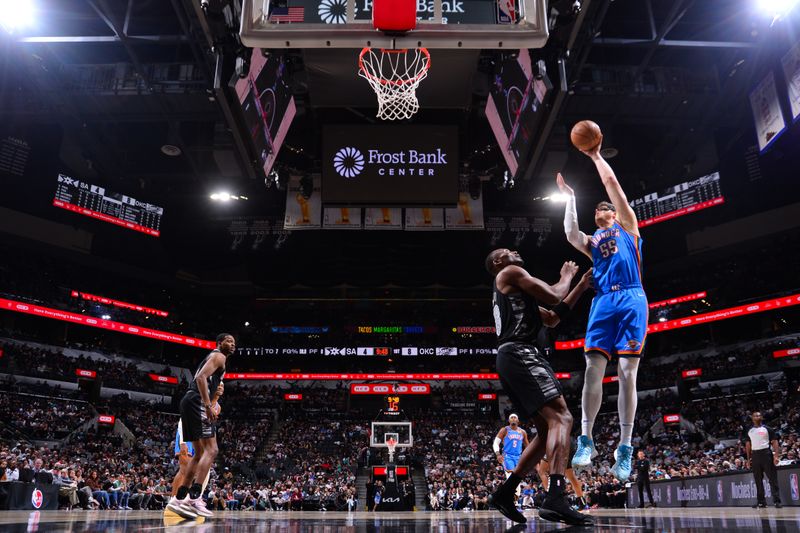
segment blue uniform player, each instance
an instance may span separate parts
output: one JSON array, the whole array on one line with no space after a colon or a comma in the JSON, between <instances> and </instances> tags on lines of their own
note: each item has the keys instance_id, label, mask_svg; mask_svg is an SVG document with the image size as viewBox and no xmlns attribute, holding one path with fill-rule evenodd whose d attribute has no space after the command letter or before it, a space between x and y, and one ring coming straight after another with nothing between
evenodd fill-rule
<instances>
[{"instance_id":1,"label":"blue uniform player","mask_svg":"<svg viewBox=\"0 0 800 533\"><path fill-rule=\"evenodd\" d=\"M494 441L493 447L499 462L503 465L507 479L517 466L522 453L529 443L527 432L519 427L519 417L515 414L509 415L509 425L502 428L498 433ZM502 442L502 454L499 448Z\"/></svg>"},{"instance_id":2,"label":"blue uniform player","mask_svg":"<svg viewBox=\"0 0 800 533\"><path fill-rule=\"evenodd\" d=\"M646 340L649 307L642 285L642 245L636 217L610 165L599 155L600 143L594 149L583 152L594 161L611 202L600 202L595 208L595 221L598 228L591 237L580 231L578 226L574 191L566 184L560 173L557 178L559 189L568 196L564 223L567 240L577 249L592 259L595 296L591 307L585 341L586 372L582 396L582 428L576 452L572 461L573 469L587 468L596 454L592 436L593 425L602 402L602 382L607 363L617 356L618 362L620 441L615 453L615 463L611 471L618 480L625 481L630 476L632 459L631 439L637 405L637 392L636 381L639 363Z\"/></svg>"}]
</instances>

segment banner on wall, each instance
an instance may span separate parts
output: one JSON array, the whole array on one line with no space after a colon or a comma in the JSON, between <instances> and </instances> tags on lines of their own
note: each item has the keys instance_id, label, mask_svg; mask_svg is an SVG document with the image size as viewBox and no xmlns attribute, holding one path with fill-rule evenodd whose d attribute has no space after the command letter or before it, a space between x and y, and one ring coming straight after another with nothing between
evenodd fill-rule
<instances>
[{"instance_id":1,"label":"banner on wall","mask_svg":"<svg viewBox=\"0 0 800 533\"><path fill-rule=\"evenodd\" d=\"M322 213L321 194L320 179L317 177L313 178L313 194L308 198L304 198L301 190L300 181L300 176L292 176L287 185L287 193L284 222L284 229L288 230L321 229Z\"/></svg>"},{"instance_id":2,"label":"banner on wall","mask_svg":"<svg viewBox=\"0 0 800 533\"><path fill-rule=\"evenodd\" d=\"M767 75L750 94L750 102L754 118L759 147L762 152L785 130L786 126L780 105L776 89L774 72L770 71Z\"/></svg>"},{"instance_id":3,"label":"banner on wall","mask_svg":"<svg viewBox=\"0 0 800 533\"><path fill-rule=\"evenodd\" d=\"M444 211L440 208L405 208L405 231L440 231L444 229Z\"/></svg>"},{"instance_id":4,"label":"banner on wall","mask_svg":"<svg viewBox=\"0 0 800 533\"><path fill-rule=\"evenodd\" d=\"M666 481L656 481L651 483L654 502L660 507L749 507L757 503L754 475L749 470L740 473L700 477ZM800 476L800 467L778 467L778 485L783 506L800 506L800 489L798 489L798 476ZM627 490L628 509L635 508L640 504L638 490L634 483ZM771 489L766 478L763 478L765 494L768 501L772 501Z\"/></svg>"},{"instance_id":5,"label":"banner on wall","mask_svg":"<svg viewBox=\"0 0 800 533\"><path fill-rule=\"evenodd\" d=\"M795 120L800 116L800 42L798 42L782 57L781 61L785 78L790 104L792 119Z\"/></svg>"},{"instance_id":6,"label":"banner on wall","mask_svg":"<svg viewBox=\"0 0 800 533\"><path fill-rule=\"evenodd\" d=\"M340 208L330 208L326 207L323 211L323 229L361 229L361 208L342 207Z\"/></svg>"},{"instance_id":7,"label":"banner on wall","mask_svg":"<svg viewBox=\"0 0 800 533\"><path fill-rule=\"evenodd\" d=\"M484 226L483 207L482 198L474 199L466 192L460 192L457 207L445 209L445 225L447 230L483 230Z\"/></svg>"},{"instance_id":8,"label":"banner on wall","mask_svg":"<svg viewBox=\"0 0 800 533\"><path fill-rule=\"evenodd\" d=\"M372 230L402 230L402 208L365 208L365 215L364 228Z\"/></svg>"}]
</instances>

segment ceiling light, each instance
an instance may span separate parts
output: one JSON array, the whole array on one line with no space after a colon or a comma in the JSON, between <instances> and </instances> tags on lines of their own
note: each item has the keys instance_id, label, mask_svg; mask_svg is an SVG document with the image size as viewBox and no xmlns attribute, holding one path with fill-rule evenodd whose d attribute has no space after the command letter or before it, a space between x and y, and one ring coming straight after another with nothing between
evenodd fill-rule
<instances>
[{"instance_id":1,"label":"ceiling light","mask_svg":"<svg viewBox=\"0 0 800 533\"><path fill-rule=\"evenodd\" d=\"M15 31L32 25L34 20L34 10L32 0L0 0L0 25L7 33L14 33Z\"/></svg>"},{"instance_id":2,"label":"ceiling light","mask_svg":"<svg viewBox=\"0 0 800 533\"><path fill-rule=\"evenodd\" d=\"M105 314L100 317L104 320L109 320L111 318L110 315L106 314Z\"/></svg>"},{"instance_id":3,"label":"ceiling light","mask_svg":"<svg viewBox=\"0 0 800 533\"><path fill-rule=\"evenodd\" d=\"M168 156L175 157L181 155L182 151L178 146L170 144L164 144L161 148L161 152Z\"/></svg>"},{"instance_id":4,"label":"ceiling light","mask_svg":"<svg viewBox=\"0 0 800 533\"><path fill-rule=\"evenodd\" d=\"M667 318L663 316L662 316L658 318L659 322L666 322L667 320Z\"/></svg>"},{"instance_id":5,"label":"ceiling light","mask_svg":"<svg viewBox=\"0 0 800 533\"><path fill-rule=\"evenodd\" d=\"M758 3L759 8L765 13L773 17L773 22L786 16L797 4L799 0L759 0Z\"/></svg>"},{"instance_id":6,"label":"ceiling light","mask_svg":"<svg viewBox=\"0 0 800 533\"><path fill-rule=\"evenodd\" d=\"M563 203L568 201L569 197L569 195L562 193L553 193L549 198L550 201L556 203Z\"/></svg>"}]
</instances>

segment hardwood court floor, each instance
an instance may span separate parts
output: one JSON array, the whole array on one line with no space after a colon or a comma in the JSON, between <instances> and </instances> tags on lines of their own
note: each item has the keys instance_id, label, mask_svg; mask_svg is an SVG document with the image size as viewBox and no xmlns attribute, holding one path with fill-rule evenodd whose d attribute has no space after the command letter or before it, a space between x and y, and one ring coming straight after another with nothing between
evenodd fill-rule
<instances>
[{"instance_id":1,"label":"hardwood court floor","mask_svg":"<svg viewBox=\"0 0 800 533\"><path fill-rule=\"evenodd\" d=\"M752 532L779 533L800 532L800 507L789 507L784 509L718 508L620 510L596 510L589 513L597 519L594 527L570 527L537 519L535 511L527 511L528 523L517 527L494 511L462 512L417 512L379 513L357 512L217 512L214 518L201 523L182 521L173 515L168 517L158 511L0 511L0 532L136 532L183 531L240 533L305 532L319 533L395 531L399 532L476 533L480 532L527 531L534 532L564 530L574 531L653 532Z\"/></svg>"}]
</instances>

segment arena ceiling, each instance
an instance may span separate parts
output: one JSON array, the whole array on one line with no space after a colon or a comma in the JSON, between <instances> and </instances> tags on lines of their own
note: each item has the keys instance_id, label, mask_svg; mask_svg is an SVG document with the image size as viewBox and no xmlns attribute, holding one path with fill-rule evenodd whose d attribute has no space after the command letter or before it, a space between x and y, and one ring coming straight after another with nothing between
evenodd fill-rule
<instances>
[{"instance_id":1,"label":"arena ceiling","mask_svg":"<svg viewBox=\"0 0 800 533\"><path fill-rule=\"evenodd\" d=\"M230 219L240 216L281 219L285 192L265 188L226 119L214 88L217 53L230 54L237 44L227 32L221 9L231 1L211 1L206 15L195 0L36 0L37 24L27 32L2 36L1 134L24 136L71 172L88 180L96 179L164 206L171 213L159 242L130 242L119 252L116 228L98 228L93 253L118 258L132 252L144 265L148 256L160 256L164 270L189 272L204 281L252 281L275 288L294 285L331 286L342 283L368 286L441 284L467 287L486 283L480 263L491 243L460 233L374 235L369 232L315 232L279 237L260 248L231 250ZM568 128L579 119L591 118L602 125L608 145L620 151L613 162L632 198L720 168L731 152L740 160L755 141L747 93L791 37L797 21L773 24L744 0L583 0L580 14L571 13L572 2L557 0L549 5L560 12L546 47L536 53L548 62L557 80L557 59L565 60L567 90L557 94L523 177L512 190L500 191L484 182L486 212L550 217L559 231L560 207L532 199L548 195L556 169L578 182L588 204L604 194L584 156L568 146ZM322 123L374 123L371 93L355 76L353 65L320 51L290 51L293 87L299 110L278 164L311 169L319 157L319 133ZM417 123L458 124L473 168L489 169L502 165L483 112L493 51L454 54L442 67L440 83L427 79ZM52 194L51 168L41 162L32 166L43 173L2 204L52 218L49 204ZM520 244L550 273L569 250L559 238ZM209 204L207 195L222 184L251 198L231 208ZM472 75L468 85L456 97L445 79ZM342 89L329 91L320 68L333 77L352 81ZM177 145L181 153L176 158L162 154L162 145Z\"/></svg>"}]
</instances>

